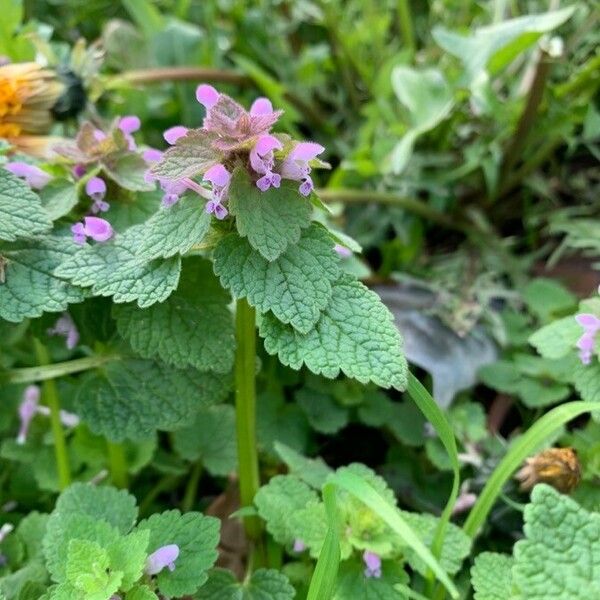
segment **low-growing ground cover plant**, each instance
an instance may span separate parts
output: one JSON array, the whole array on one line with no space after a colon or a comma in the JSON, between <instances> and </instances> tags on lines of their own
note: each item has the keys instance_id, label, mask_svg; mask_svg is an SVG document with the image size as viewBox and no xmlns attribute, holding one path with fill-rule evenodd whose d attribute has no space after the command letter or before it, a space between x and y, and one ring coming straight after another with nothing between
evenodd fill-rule
<instances>
[{"instance_id":1,"label":"low-growing ground cover plant","mask_svg":"<svg viewBox=\"0 0 600 600\"><path fill-rule=\"evenodd\" d=\"M589 164L598 157L596 12L586 5L555 7L434 3L425 10L404 1L373 11L360 1L291 3L91 2L87 8L56 2L59 20L17 0L7 3L0 46L0 600L342 600L474 598L478 600L594 597L600 593L600 444L596 405L600 391L600 306L593 269L583 262L589 280L575 285L557 271L540 271L579 251L595 257L596 175ZM591 200L574 204L580 191Z\"/></svg>"}]
</instances>

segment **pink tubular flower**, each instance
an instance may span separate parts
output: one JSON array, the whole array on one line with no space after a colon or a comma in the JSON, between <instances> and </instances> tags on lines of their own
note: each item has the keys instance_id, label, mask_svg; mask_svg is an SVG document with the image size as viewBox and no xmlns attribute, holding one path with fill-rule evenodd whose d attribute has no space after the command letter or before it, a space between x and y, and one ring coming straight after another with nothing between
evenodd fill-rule
<instances>
[{"instance_id":1,"label":"pink tubular flower","mask_svg":"<svg viewBox=\"0 0 600 600\"><path fill-rule=\"evenodd\" d=\"M306 546L304 542L300 539L295 539L293 545L293 551L297 553L301 553L305 551L306 550Z\"/></svg>"},{"instance_id":2,"label":"pink tubular flower","mask_svg":"<svg viewBox=\"0 0 600 600\"><path fill-rule=\"evenodd\" d=\"M163 153L162 151L153 148L149 148L143 151L142 156L145 162L150 163L155 163L161 160Z\"/></svg>"},{"instance_id":3,"label":"pink tubular flower","mask_svg":"<svg viewBox=\"0 0 600 600\"><path fill-rule=\"evenodd\" d=\"M370 578L380 578L382 574L381 563L381 558L375 553L369 551L365 551L363 555L363 561L365 565L364 573L365 577Z\"/></svg>"},{"instance_id":4,"label":"pink tubular flower","mask_svg":"<svg viewBox=\"0 0 600 600\"><path fill-rule=\"evenodd\" d=\"M104 219L97 217L84 217L84 223L77 223L71 227L71 229L75 243L82 245L85 243L87 236L98 242L102 242L106 241L112 237L113 233L111 225Z\"/></svg>"},{"instance_id":5,"label":"pink tubular flower","mask_svg":"<svg viewBox=\"0 0 600 600\"><path fill-rule=\"evenodd\" d=\"M79 179L85 175L86 171L86 166L82 164L77 164L72 167L71 172L74 178Z\"/></svg>"},{"instance_id":6,"label":"pink tubular flower","mask_svg":"<svg viewBox=\"0 0 600 600\"><path fill-rule=\"evenodd\" d=\"M214 214L217 219L222 220L228 215L228 211L222 204L227 196L231 175L224 165L220 164L216 164L205 172L203 180L212 183L212 197L207 203L205 208L206 212Z\"/></svg>"},{"instance_id":7,"label":"pink tubular flower","mask_svg":"<svg viewBox=\"0 0 600 600\"><path fill-rule=\"evenodd\" d=\"M260 97L255 100L251 106L250 111L250 115L254 116L263 115L270 115L274 112L273 109L272 104L268 98Z\"/></svg>"},{"instance_id":8,"label":"pink tubular flower","mask_svg":"<svg viewBox=\"0 0 600 600\"><path fill-rule=\"evenodd\" d=\"M79 333L71 317L68 313L64 313L56 322L54 326L46 331L50 335L57 335L65 337L66 342L66 346L69 350L75 348L79 340Z\"/></svg>"},{"instance_id":9,"label":"pink tubular flower","mask_svg":"<svg viewBox=\"0 0 600 600\"><path fill-rule=\"evenodd\" d=\"M161 547L147 557L145 569L145 573L148 575L155 575L161 572L164 568L168 568L171 572L175 570L175 564L180 552L178 545L174 544L170 544Z\"/></svg>"},{"instance_id":10,"label":"pink tubular flower","mask_svg":"<svg viewBox=\"0 0 600 600\"><path fill-rule=\"evenodd\" d=\"M92 198L93 202L91 210L95 214L108 211L110 207L109 203L103 200L105 196L107 188L104 180L98 177L91 177L86 184L85 190L87 195Z\"/></svg>"},{"instance_id":11,"label":"pink tubular flower","mask_svg":"<svg viewBox=\"0 0 600 600\"><path fill-rule=\"evenodd\" d=\"M14 161L3 165L5 169L9 171L14 175L25 180L28 185L33 189L41 189L51 181L52 177L47 173L38 167L21 161Z\"/></svg>"},{"instance_id":12,"label":"pink tubular flower","mask_svg":"<svg viewBox=\"0 0 600 600\"><path fill-rule=\"evenodd\" d=\"M197 87L196 92L196 98L198 102L204 106L207 111L208 111L219 101L220 95L216 89L212 86L207 84L202 84Z\"/></svg>"},{"instance_id":13,"label":"pink tubular flower","mask_svg":"<svg viewBox=\"0 0 600 600\"><path fill-rule=\"evenodd\" d=\"M579 353L581 361L584 365L589 365L592 359L595 345L595 338L597 333L600 329L600 319L592 314L581 313L583 314L577 314L575 318L578 324L582 326L584 330L576 345L580 352Z\"/></svg>"},{"instance_id":14,"label":"pink tubular flower","mask_svg":"<svg viewBox=\"0 0 600 600\"><path fill-rule=\"evenodd\" d=\"M129 115L121 118L118 123L118 127L123 133L128 145L128 149L132 151L136 150L137 146L132 134L140 128L141 124L140 120L137 116L133 115Z\"/></svg>"},{"instance_id":15,"label":"pink tubular flower","mask_svg":"<svg viewBox=\"0 0 600 600\"><path fill-rule=\"evenodd\" d=\"M25 443L27 437L30 424L38 409L40 397L40 390L38 386L34 385L28 385L24 392L23 398L19 406L18 412L21 424L17 438L17 443L21 445Z\"/></svg>"},{"instance_id":16,"label":"pink tubular flower","mask_svg":"<svg viewBox=\"0 0 600 600\"><path fill-rule=\"evenodd\" d=\"M302 182L299 188L300 193L305 196L309 195L313 189L313 182L310 176L311 170L309 162L324 151L324 147L319 144L312 142L298 142L294 147L282 163L281 170L281 176L287 179L300 181Z\"/></svg>"},{"instance_id":17,"label":"pink tubular flower","mask_svg":"<svg viewBox=\"0 0 600 600\"><path fill-rule=\"evenodd\" d=\"M334 247L335 252L342 258L348 258L352 256L352 251L348 248L344 246L339 244L335 244Z\"/></svg>"},{"instance_id":18,"label":"pink tubular flower","mask_svg":"<svg viewBox=\"0 0 600 600\"><path fill-rule=\"evenodd\" d=\"M256 143L250 152L250 163L254 171L263 176L257 180L256 185L261 191L265 191L272 187L279 188L281 181L281 176L277 173L273 172L275 161L273 152L276 150L281 150L283 147L280 141L273 136L267 134L259 137Z\"/></svg>"},{"instance_id":19,"label":"pink tubular flower","mask_svg":"<svg viewBox=\"0 0 600 600\"><path fill-rule=\"evenodd\" d=\"M168 144L173 145L177 142L178 139L186 135L188 131L188 128L181 126L174 126L164 131L163 136L165 140Z\"/></svg>"}]
</instances>

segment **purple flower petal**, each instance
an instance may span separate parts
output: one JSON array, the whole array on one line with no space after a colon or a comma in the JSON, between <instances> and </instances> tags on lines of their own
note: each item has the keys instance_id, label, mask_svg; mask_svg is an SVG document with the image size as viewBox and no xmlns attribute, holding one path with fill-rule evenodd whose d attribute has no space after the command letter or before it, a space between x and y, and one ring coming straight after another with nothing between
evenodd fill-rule
<instances>
[{"instance_id":1,"label":"purple flower petal","mask_svg":"<svg viewBox=\"0 0 600 600\"><path fill-rule=\"evenodd\" d=\"M71 171L71 172L74 178L79 179L85 175L86 171L86 166L82 164L78 164L74 166L73 167Z\"/></svg>"},{"instance_id":2,"label":"purple flower petal","mask_svg":"<svg viewBox=\"0 0 600 600\"><path fill-rule=\"evenodd\" d=\"M254 116L257 115L267 115L273 113L273 109L272 104L268 99L263 97L260 97L255 100L251 106L250 111L250 115Z\"/></svg>"},{"instance_id":3,"label":"purple flower petal","mask_svg":"<svg viewBox=\"0 0 600 600\"><path fill-rule=\"evenodd\" d=\"M219 203L215 204L214 213L215 217L219 220L222 220L226 218L228 214L228 210L222 205Z\"/></svg>"},{"instance_id":4,"label":"purple flower petal","mask_svg":"<svg viewBox=\"0 0 600 600\"><path fill-rule=\"evenodd\" d=\"M218 102L220 95L214 87L207 84L202 84L197 87L196 92L196 97L197 101L201 104L208 110L214 106Z\"/></svg>"},{"instance_id":5,"label":"purple flower petal","mask_svg":"<svg viewBox=\"0 0 600 600\"><path fill-rule=\"evenodd\" d=\"M30 385L24 390L23 398L19 406L18 412L20 421L20 427L17 439L17 444L24 444L27 437L30 424L37 411L40 398L40 390L38 386Z\"/></svg>"},{"instance_id":6,"label":"purple flower petal","mask_svg":"<svg viewBox=\"0 0 600 600\"><path fill-rule=\"evenodd\" d=\"M223 164L216 164L208 169L204 174L203 180L208 181L214 185L224 188L230 183L231 175Z\"/></svg>"},{"instance_id":7,"label":"purple flower petal","mask_svg":"<svg viewBox=\"0 0 600 600\"><path fill-rule=\"evenodd\" d=\"M596 315L586 313L582 313L575 316L576 321L582 326L587 329L593 329L600 330L600 320Z\"/></svg>"},{"instance_id":8,"label":"purple flower petal","mask_svg":"<svg viewBox=\"0 0 600 600\"><path fill-rule=\"evenodd\" d=\"M169 544L161 547L147 557L145 568L145 573L148 575L155 575L161 572L164 568L168 568L171 572L175 570L175 562L179 556L180 550L176 544Z\"/></svg>"},{"instance_id":9,"label":"purple flower petal","mask_svg":"<svg viewBox=\"0 0 600 600\"><path fill-rule=\"evenodd\" d=\"M106 184L102 178L98 177L93 177L87 181L85 188L86 194L95 200L103 198L105 194L107 189Z\"/></svg>"},{"instance_id":10,"label":"purple flower petal","mask_svg":"<svg viewBox=\"0 0 600 600\"><path fill-rule=\"evenodd\" d=\"M66 341L66 346L69 350L75 348L79 340L79 334L74 322L68 313L64 313L56 322L54 326L46 331L50 335L59 335L65 337ZM81 224L77 224L79 225L84 226Z\"/></svg>"},{"instance_id":11,"label":"purple flower petal","mask_svg":"<svg viewBox=\"0 0 600 600\"><path fill-rule=\"evenodd\" d=\"M118 125L119 129L123 132L127 134L131 134L140 129L141 125L141 121L137 116L133 115L129 115L121 118Z\"/></svg>"},{"instance_id":12,"label":"purple flower petal","mask_svg":"<svg viewBox=\"0 0 600 600\"><path fill-rule=\"evenodd\" d=\"M311 142L299 142L292 150L288 158L293 160L308 161L313 160L318 155L322 153L325 149L324 147L317 143Z\"/></svg>"},{"instance_id":13,"label":"purple flower petal","mask_svg":"<svg viewBox=\"0 0 600 600\"><path fill-rule=\"evenodd\" d=\"M144 160L149 163L154 163L160 161L164 153L159 150L151 148L149 148L144 151L142 155Z\"/></svg>"},{"instance_id":14,"label":"purple flower petal","mask_svg":"<svg viewBox=\"0 0 600 600\"><path fill-rule=\"evenodd\" d=\"M100 142L106 139L107 137L106 133L99 129L95 129L93 133L94 137L97 142Z\"/></svg>"},{"instance_id":15,"label":"purple flower petal","mask_svg":"<svg viewBox=\"0 0 600 600\"><path fill-rule=\"evenodd\" d=\"M4 164L4 168L16 176L24 179L29 186L34 189L40 189L47 185L52 178L50 175L38 167L21 161L15 161Z\"/></svg>"},{"instance_id":16,"label":"purple flower petal","mask_svg":"<svg viewBox=\"0 0 600 600\"><path fill-rule=\"evenodd\" d=\"M171 145L174 145L177 141L179 139L187 134L188 128L181 126L174 126L164 131L163 136L166 141Z\"/></svg>"},{"instance_id":17,"label":"purple flower petal","mask_svg":"<svg viewBox=\"0 0 600 600\"><path fill-rule=\"evenodd\" d=\"M276 149L280 151L283 147L282 143L278 139L271 135L267 134L259 137L253 149L258 153L259 156L264 156L268 153Z\"/></svg>"},{"instance_id":18,"label":"purple flower petal","mask_svg":"<svg viewBox=\"0 0 600 600\"><path fill-rule=\"evenodd\" d=\"M85 234L98 242L104 242L111 238L113 234L113 230L109 222L99 217L84 217L84 226Z\"/></svg>"},{"instance_id":19,"label":"purple flower petal","mask_svg":"<svg viewBox=\"0 0 600 600\"><path fill-rule=\"evenodd\" d=\"M314 188L313 182L310 176L307 176L304 180L299 187L299 191L303 196L307 196L311 193Z\"/></svg>"},{"instance_id":20,"label":"purple flower petal","mask_svg":"<svg viewBox=\"0 0 600 600\"><path fill-rule=\"evenodd\" d=\"M348 258L352 256L352 251L348 248L339 244L335 244L334 249L338 254L340 257L344 258Z\"/></svg>"},{"instance_id":21,"label":"purple flower petal","mask_svg":"<svg viewBox=\"0 0 600 600\"><path fill-rule=\"evenodd\" d=\"M293 551L297 553L300 553L305 551L306 550L306 546L304 542L300 539L295 539L293 545Z\"/></svg>"},{"instance_id":22,"label":"purple flower petal","mask_svg":"<svg viewBox=\"0 0 600 600\"><path fill-rule=\"evenodd\" d=\"M382 574L381 563L381 558L375 553L369 551L365 551L363 555L363 561L365 565L364 575L369 578L371 577L376 578L380 578Z\"/></svg>"},{"instance_id":23,"label":"purple flower petal","mask_svg":"<svg viewBox=\"0 0 600 600\"><path fill-rule=\"evenodd\" d=\"M76 223L71 227L71 231L73 234L73 238L74 242L80 245L84 244L86 240L86 235L84 225L81 223Z\"/></svg>"}]
</instances>

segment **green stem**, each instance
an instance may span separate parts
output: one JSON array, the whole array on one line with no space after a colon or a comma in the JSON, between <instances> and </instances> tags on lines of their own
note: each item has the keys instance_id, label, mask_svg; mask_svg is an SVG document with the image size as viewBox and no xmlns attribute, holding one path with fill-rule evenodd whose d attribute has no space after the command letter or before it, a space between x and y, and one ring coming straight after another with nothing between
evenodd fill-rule
<instances>
[{"instance_id":1,"label":"green stem","mask_svg":"<svg viewBox=\"0 0 600 600\"><path fill-rule=\"evenodd\" d=\"M71 477L69 460L64 432L60 417L60 403L55 381L52 379L47 379L43 385L43 398L50 411L50 418L58 477L61 491L68 487L71 482ZM35 337L33 341L36 356L38 361L41 365L48 365L50 362L50 357L48 352L44 345Z\"/></svg>"},{"instance_id":2,"label":"green stem","mask_svg":"<svg viewBox=\"0 0 600 600\"><path fill-rule=\"evenodd\" d=\"M89 357L58 363L41 365L36 367L12 369L4 372L0 372L0 382L16 384L29 383L50 380L63 376L72 374L95 368L109 362L121 358L117 355L95 355Z\"/></svg>"},{"instance_id":3,"label":"green stem","mask_svg":"<svg viewBox=\"0 0 600 600\"><path fill-rule=\"evenodd\" d=\"M391 192L385 192L370 190L340 189L321 189L316 192L322 200L326 202L341 202L345 204L356 204L373 202L386 205L398 206L423 217L431 221L448 228L461 231L466 231L468 227L467 223L457 222L449 217L424 203L416 199L404 197Z\"/></svg>"},{"instance_id":4,"label":"green stem","mask_svg":"<svg viewBox=\"0 0 600 600\"><path fill-rule=\"evenodd\" d=\"M210 82L227 83L242 85L247 85L252 83L252 79L247 76L233 71L211 68L187 66L179 67L164 67L126 71L117 75L111 76L107 79L107 88L120 87L125 84L137 84L158 83L164 81L181 81L198 80Z\"/></svg>"},{"instance_id":5,"label":"green stem","mask_svg":"<svg viewBox=\"0 0 600 600\"><path fill-rule=\"evenodd\" d=\"M236 307L236 334L235 385L236 429L238 452L240 495L241 507L248 507L253 505L254 498L260 486L258 458L256 435L256 394L255 385L256 351L255 311L244 299L238 299ZM261 546L262 528L260 522L257 517L244 518L244 526L248 538L254 542L255 546Z\"/></svg>"},{"instance_id":6,"label":"green stem","mask_svg":"<svg viewBox=\"0 0 600 600\"><path fill-rule=\"evenodd\" d=\"M405 45L409 50L412 56L416 53L416 43L413 26L410 4L410 0L398 0L397 7L399 22L399 26Z\"/></svg>"},{"instance_id":7,"label":"green stem","mask_svg":"<svg viewBox=\"0 0 600 600\"><path fill-rule=\"evenodd\" d=\"M107 448L111 477L113 485L119 488L127 488L128 484L128 478L127 463L123 445L119 443L112 442L107 440Z\"/></svg>"},{"instance_id":8,"label":"green stem","mask_svg":"<svg viewBox=\"0 0 600 600\"><path fill-rule=\"evenodd\" d=\"M186 487L183 500L182 499L181 508L182 512L189 512L193 507L196 501L198 487L203 469L201 461L197 461L193 466Z\"/></svg>"}]
</instances>

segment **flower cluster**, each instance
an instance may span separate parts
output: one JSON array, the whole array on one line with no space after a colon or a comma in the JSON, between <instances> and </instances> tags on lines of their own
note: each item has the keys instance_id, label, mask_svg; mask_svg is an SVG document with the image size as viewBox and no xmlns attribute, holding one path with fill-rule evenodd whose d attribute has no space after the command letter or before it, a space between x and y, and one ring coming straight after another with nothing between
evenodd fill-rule
<instances>
[{"instance_id":1,"label":"flower cluster","mask_svg":"<svg viewBox=\"0 0 600 600\"><path fill-rule=\"evenodd\" d=\"M202 155L211 158L204 160L197 174L203 176L203 182L210 185L210 196L205 209L219 219L224 219L228 214L226 204L233 167L241 164L247 168L258 189L264 192L272 188L280 188L282 179L298 181L300 194L309 196L314 186L311 175L312 163L324 150L323 146L313 142L295 142L282 135L271 134L271 130L282 113L274 110L270 101L264 97L256 99L248 111L228 96L220 93L212 86L204 84L197 87L196 96L198 102L204 106L206 114L201 129L189 130L181 125L171 128L164 133L165 140L174 147L159 158L155 155L159 168L153 169L153 175L165 192L164 204L173 204L186 189L192 189L204 195L192 179L184 177L175 180L161 175L161 163L177 153L177 144L182 140L191 141L197 138L202 145Z\"/></svg>"}]
</instances>

